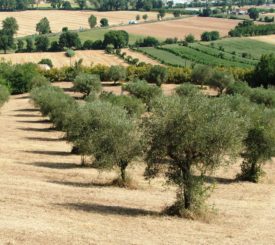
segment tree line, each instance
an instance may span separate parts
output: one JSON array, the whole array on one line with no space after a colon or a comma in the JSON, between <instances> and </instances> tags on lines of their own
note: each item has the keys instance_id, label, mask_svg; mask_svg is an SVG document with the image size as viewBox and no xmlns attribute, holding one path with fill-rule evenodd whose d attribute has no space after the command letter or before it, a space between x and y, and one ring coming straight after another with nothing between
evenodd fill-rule
<instances>
[{"instance_id":1,"label":"tree line","mask_svg":"<svg viewBox=\"0 0 275 245\"><path fill-rule=\"evenodd\" d=\"M164 172L168 182L173 183L178 187L176 203L165 210L166 213L175 215L193 217L201 212L205 206L205 201L209 193L209 185L205 184L208 175L219 167L233 163L236 158L241 156L243 160L240 171L235 179L240 180L258 182L263 173L262 165L274 154L275 133L274 128L274 108L253 101L240 93L238 85L247 86L240 82L230 81L228 89L222 90L225 94L214 97L206 97L198 87L190 84L184 84L178 87L175 94L171 96L164 96L161 89L142 80L134 79L124 85L123 89L129 92L129 96L123 95L119 96L103 93L99 75L79 73L74 80L74 90L84 92L86 103L78 103L61 89L41 84L32 90L32 98L44 116L49 116L56 128L65 132L67 141L72 144L74 152L82 156L82 164L92 163L95 168L106 170L116 168L120 170L119 177L113 182L125 188L131 184L131 180L127 173L127 167L137 159L147 162L147 167L144 173L146 179L153 178ZM209 68L203 67L192 73L193 80L204 84L204 79L199 81L199 76L203 74L209 76L210 81L215 76ZM247 90L255 90L246 86Z\"/></svg>"}]
</instances>

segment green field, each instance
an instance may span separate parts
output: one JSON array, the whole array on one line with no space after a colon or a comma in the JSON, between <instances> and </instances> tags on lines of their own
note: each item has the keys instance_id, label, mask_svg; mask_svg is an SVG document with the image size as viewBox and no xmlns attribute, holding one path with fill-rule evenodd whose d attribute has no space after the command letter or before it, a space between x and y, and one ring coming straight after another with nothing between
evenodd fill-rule
<instances>
[{"instance_id":1,"label":"green field","mask_svg":"<svg viewBox=\"0 0 275 245\"><path fill-rule=\"evenodd\" d=\"M184 59L169 52L159 49L149 47L146 47L138 49L150 57L159 61L162 63L169 65L176 66L180 66L189 67L191 66L191 62L189 60L185 59Z\"/></svg>"},{"instance_id":2,"label":"green field","mask_svg":"<svg viewBox=\"0 0 275 245\"><path fill-rule=\"evenodd\" d=\"M184 46L177 44L163 45L158 48L141 48L141 51L167 65L185 66L189 66L194 63L216 66L230 67L251 68L257 64L262 54L275 53L275 45L270 44L246 38L230 38L211 42L200 42L189 44L188 46Z\"/></svg>"},{"instance_id":3,"label":"green field","mask_svg":"<svg viewBox=\"0 0 275 245\"><path fill-rule=\"evenodd\" d=\"M104 38L104 34L111 30L108 28L96 28L92 30L87 30L78 32L80 38L82 42L89 40L95 41L96 40L103 40ZM143 38L143 36L131 34L129 34L129 43L132 44L133 44L138 40ZM48 36L51 43L53 41L58 41L59 35L60 34L53 34Z\"/></svg>"},{"instance_id":4,"label":"green field","mask_svg":"<svg viewBox=\"0 0 275 245\"><path fill-rule=\"evenodd\" d=\"M245 53L247 53L251 55L251 57L258 60L263 54L267 54L274 53L275 55L275 45L270 44L263 42L254 40L247 38L226 38L228 39L223 39L213 42L216 48L220 46L222 46L226 52L230 52L231 53L235 51L235 52L240 54ZM210 43L201 43L205 45L210 46Z\"/></svg>"}]
</instances>

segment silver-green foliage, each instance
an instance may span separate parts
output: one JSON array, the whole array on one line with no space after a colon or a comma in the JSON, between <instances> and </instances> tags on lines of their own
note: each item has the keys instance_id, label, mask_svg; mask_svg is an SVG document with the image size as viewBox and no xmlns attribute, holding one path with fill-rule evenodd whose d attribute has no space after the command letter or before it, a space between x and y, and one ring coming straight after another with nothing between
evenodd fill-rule
<instances>
[{"instance_id":1,"label":"silver-green foliage","mask_svg":"<svg viewBox=\"0 0 275 245\"><path fill-rule=\"evenodd\" d=\"M148 163L146 174L149 178L155 176L163 162L167 161L166 170L166 175L169 181L174 182L178 187L178 192L176 205L168 211L178 215L183 215L186 210L191 211L198 211L203 207L208 188L204 186L204 179L205 175L211 173L226 161L228 163L237 156L241 148L243 140L245 136L245 130L243 130L244 118L230 108L227 100L221 100L211 99L199 94L181 97L177 96L159 98L155 102L152 114L147 123L147 138L149 145L146 159Z\"/></svg>"}]
</instances>

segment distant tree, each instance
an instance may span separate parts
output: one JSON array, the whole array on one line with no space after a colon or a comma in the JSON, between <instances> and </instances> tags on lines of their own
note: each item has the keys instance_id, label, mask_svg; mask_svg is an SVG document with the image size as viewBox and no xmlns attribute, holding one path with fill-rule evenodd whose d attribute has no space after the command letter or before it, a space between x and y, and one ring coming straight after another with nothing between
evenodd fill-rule
<instances>
[{"instance_id":1,"label":"distant tree","mask_svg":"<svg viewBox=\"0 0 275 245\"><path fill-rule=\"evenodd\" d=\"M208 80L212 77L213 71L211 67L202 65L197 65L192 71L191 76L192 82L198 85L202 85L201 86L205 85Z\"/></svg>"},{"instance_id":2,"label":"distant tree","mask_svg":"<svg viewBox=\"0 0 275 245\"><path fill-rule=\"evenodd\" d=\"M48 50L49 44L49 38L47 36L43 35L40 35L35 38L35 43L36 49L37 51L41 51L43 52Z\"/></svg>"},{"instance_id":3,"label":"distant tree","mask_svg":"<svg viewBox=\"0 0 275 245\"><path fill-rule=\"evenodd\" d=\"M34 43L32 38L27 38L26 41L26 51L28 52L32 52L34 49Z\"/></svg>"},{"instance_id":4,"label":"distant tree","mask_svg":"<svg viewBox=\"0 0 275 245\"><path fill-rule=\"evenodd\" d=\"M175 10L173 13L173 14L175 18L180 17L181 13L180 10Z\"/></svg>"},{"instance_id":5,"label":"distant tree","mask_svg":"<svg viewBox=\"0 0 275 245\"><path fill-rule=\"evenodd\" d=\"M96 16L92 15L91 15L88 20L90 28L94 28L97 24L97 20Z\"/></svg>"},{"instance_id":6,"label":"distant tree","mask_svg":"<svg viewBox=\"0 0 275 245\"><path fill-rule=\"evenodd\" d=\"M7 50L12 48L14 43L13 36L7 34L2 30L0 30L0 50L3 50L6 55L7 51Z\"/></svg>"},{"instance_id":7,"label":"distant tree","mask_svg":"<svg viewBox=\"0 0 275 245\"><path fill-rule=\"evenodd\" d=\"M61 51L61 49L59 43L56 41L52 41L50 45L50 51L55 52Z\"/></svg>"},{"instance_id":8,"label":"distant tree","mask_svg":"<svg viewBox=\"0 0 275 245\"><path fill-rule=\"evenodd\" d=\"M137 22L138 21L141 19L140 15L137 15L136 18Z\"/></svg>"},{"instance_id":9,"label":"distant tree","mask_svg":"<svg viewBox=\"0 0 275 245\"><path fill-rule=\"evenodd\" d=\"M43 64L48 65L51 69L53 66L52 60L47 58L44 58L40 60L38 64Z\"/></svg>"},{"instance_id":10,"label":"distant tree","mask_svg":"<svg viewBox=\"0 0 275 245\"><path fill-rule=\"evenodd\" d=\"M224 91L229 85L231 83L235 82L234 79L234 77L230 74L220 71L215 70L211 75L206 81L206 84L213 88L217 89L219 95L221 95Z\"/></svg>"},{"instance_id":11,"label":"distant tree","mask_svg":"<svg viewBox=\"0 0 275 245\"><path fill-rule=\"evenodd\" d=\"M96 94L100 92L102 88L100 78L98 75L94 74L79 74L75 79L73 82L73 88L75 91L83 93L85 97L91 94L91 93Z\"/></svg>"},{"instance_id":12,"label":"distant tree","mask_svg":"<svg viewBox=\"0 0 275 245\"><path fill-rule=\"evenodd\" d=\"M163 66L155 65L156 66L152 66L148 74L147 81L150 83L154 83L158 86L160 87L163 83L167 82L168 78L168 75L167 68Z\"/></svg>"},{"instance_id":13,"label":"distant tree","mask_svg":"<svg viewBox=\"0 0 275 245\"><path fill-rule=\"evenodd\" d=\"M188 43L194 43L195 42L195 38L194 35L190 34L189 34L185 37L185 41Z\"/></svg>"},{"instance_id":14,"label":"distant tree","mask_svg":"<svg viewBox=\"0 0 275 245\"><path fill-rule=\"evenodd\" d=\"M101 27L105 27L109 26L109 22L107 18L102 18L100 21Z\"/></svg>"},{"instance_id":15,"label":"distant tree","mask_svg":"<svg viewBox=\"0 0 275 245\"><path fill-rule=\"evenodd\" d=\"M260 60L258 64L256 65L253 76L253 84L250 85L257 86L263 86L266 88L270 85L274 86L275 84L275 56L272 54L268 55L263 55Z\"/></svg>"},{"instance_id":16,"label":"distant tree","mask_svg":"<svg viewBox=\"0 0 275 245\"><path fill-rule=\"evenodd\" d=\"M115 49L127 47L128 45L129 39L129 35L126 31L122 30L117 30L119 31L113 30L110 31L104 34L104 40L103 42L105 46L112 44L113 45Z\"/></svg>"},{"instance_id":17,"label":"distant tree","mask_svg":"<svg viewBox=\"0 0 275 245\"><path fill-rule=\"evenodd\" d=\"M84 9L85 8L87 4L87 0L75 0L77 4L78 4L80 9Z\"/></svg>"},{"instance_id":18,"label":"distant tree","mask_svg":"<svg viewBox=\"0 0 275 245\"><path fill-rule=\"evenodd\" d=\"M22 52L24 48L24 41L21 39L20 38L17 42L17 50L18 52Z\"/></svg>"},{"instance_id":19,"label":"distant tree","mask_svg":"<svg viewBox=\"0 0 275 245\"><path fill-rule=\"evenodd\" d=\"M5 19L2 22L2 27L3 31L8 35L11 35L12 36L16 34L19 28L18 24L15 18L13 17L9 17Z\"/></svg>"},{"instance_id":20,"label":"distant tree","mask_svg":"<svg viewBox=\"0 0 275 245\"><path fill-rule=\"evenodd\" d=\"M165 9L161 9L160 8L159 13L160 18L164 18L166 14L166 13Z\"/></svg>"},{"instance_id":21,"label":"distant tree","mask_svg":"<svg viewBox=\"0 0 275 245\"><path fill-rule=\"evenodd\" d=\"M248 13L249 17L255 21L257 18L258 20L259 14L259 10L256 8L250 8L249 10L248 8Z\"/></svg>"},{"instance_id":22,"label":"distant tree","mask_svg":"<svg viewBox=\"0 0 275 245\"><path fill-rule=\"evenodd\" d=\"M148 18L148 15L146 14L145 13L142 17L145 22Z\"/></svg>"},{"instance_id":23,"label":"distant tree","mask_svg":"<svg viewBox=\"0 0 275 245\"><path fill-rule=\"evenodd\" d=\"M68 10L72 9L71 3L68 1L64 1L62 5L62 7L63 9Z\"/></svg>"},{"instance_id":24,"label":"distant tree","mask_svg":"<svg viewBox=\"0 0 275 245\"><path fill-rule=\"evenodd\" d=\"M78 33L74 32L66 31L67 32L62 32L59 38L59 44L60 48L74 48L78 49L81 48L81 42Z\"/></svg>"},{"instance_id":25,"label":"distant tree","mask_svg":"<svg viewBox=\"0 0 275 245\"><path fill-rule=\"evenodd\" d=\"M109 73L108 73L110 80L114 81L114 83L117 83L118 82L126 79L127 73L126 69L122 66L111 66L109 70Z\"/></svg>"},{"instance_id":26,"label":"distant tree","mask_svg":"<svg viewBox=\"0 0 275 245\"><path fill-rule=\"evenodd\" d=\"M37 23L36 27L36 31L40 34L47 34L51 32L49 20L45 17L43 18Z\"/></svg>"},{"instance_id":27,"label":"distant tree","mask_svg":"<svg viewBox=\"0 0 275 245\"><path fill-rule=\"evenodd\" d=\"M201 13L200 16L207 17L209 17L212 13L212 12L211 8L207 7L208 8L204 8Z\"/></svg>"},{"instance_id":28,"label":"distant tree","mask_svg":"<svg viewBox=\"0 0 275 245\"><path fill-rule=\"evenodd\" d=\"M93 48L93 44L95 43L91 40L86 40L83 44L82 48L85 50L92 50Z\"/></svg>"}]
</instances>

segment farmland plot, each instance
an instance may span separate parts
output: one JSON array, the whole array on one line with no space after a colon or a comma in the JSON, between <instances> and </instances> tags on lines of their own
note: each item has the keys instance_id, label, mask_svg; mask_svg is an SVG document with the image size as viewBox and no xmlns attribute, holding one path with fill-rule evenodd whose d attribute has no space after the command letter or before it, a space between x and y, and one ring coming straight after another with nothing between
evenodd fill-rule
<instances>
[{"instance_id":1,"label":"farmland plot","mask_svg":"<svg viewBox=\"0 0 275 245\"><path fill-rule=\"evenodd\" d=\"M104 51L98 50L88 50L84 51L76 51L75 54L76 54L71 60L66 56L64 52L49 52L39 53L41 52L33 53L22 53L8 54L4 54L0 55L0 59L2 58L13 63L25 63L29 62L38 63L41 59L46 58L51 59L53 63L54 67L58 67L69 66L70 64L74 64L74 62L80 60L78 59L83 59L83 65L89 66L92 64L97 65L95 64L100 64L109 66L114 65L128 65L124 61L113 55L107 55Z\"/></svg>"},{"instance_id":2,"label":"farmland plot","mask_svg":"<svg viewBox=\"0 0 275 245\"><path fill-rule=\"evenodd\" d=\"M50 20L51 28L52 32L60 32L63 27L67 27L73 30L79 30L84 28L89 28L88 19L92 14L96 16L99 24L100 18L106 18L109 20L109 24L112 25L128 24L129 20L135 19L136 15L141 15L148 14L148 20L157 20L157 12L149 12L127 11L105 12L90 11L48 10L38 10L36 11L7 12L1 12L0 17L0 22L7 17L14 17L17 19L19 26L19 30L17 36L18 37L35 34L36 25L42 18L46 17Z\"/></svg>"},{"instance_id":3,"label":"farmland plot","mask_svg":"<svg viewBox=\"0 0 275 245\"><path fill-rule=\"evenodd\" d=\"M154 36L160 38L171 38L176 37L182 39L187 35L191 33L197 38L195 39L200 39L201 34L205 31L219 31L222 36L227 36L229 30L233 28L240 22L239 20L223 19L212 18L204 17L199 17L190 17L182 19L176 20L165 21L153 23L143 24L132 26L116 27L113 29L122 29L130 33L138 35L149 36Z\"/></svg>"}]
</instances>

